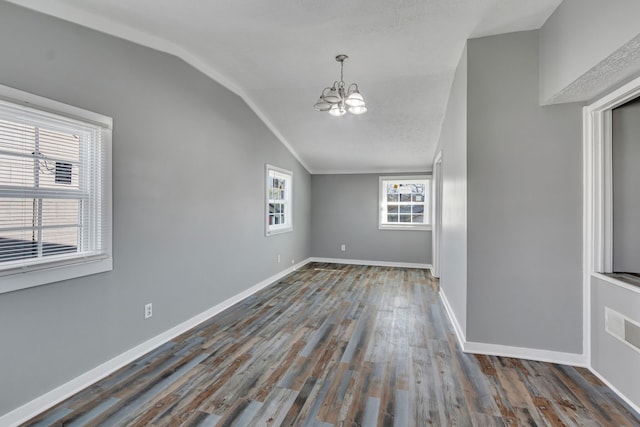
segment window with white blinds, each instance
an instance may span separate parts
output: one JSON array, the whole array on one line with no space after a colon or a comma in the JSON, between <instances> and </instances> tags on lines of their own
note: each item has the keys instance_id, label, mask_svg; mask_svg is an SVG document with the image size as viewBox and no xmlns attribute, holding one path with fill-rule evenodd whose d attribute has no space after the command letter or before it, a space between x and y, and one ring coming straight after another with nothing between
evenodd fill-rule
<instances>
[{"instance_id":1,"label":"window with white blinds","mask_svg":"<svg viewBox=\"0 0 640 427\"><path fill-rule=\"evenodd\" d=\"M107 189L110 177L107 173L107 161L110 148L110 118L101 123L39 109L23 103L0 99L0 275L17 274L50 267L60 268L70 264L87 263L110 256L110 193ZM66 106L75 114L84 111ZM86 112L94 119L95 113ZM58 105L53 100L47 103ZM57 280L58 272L52 279Z\"/></svg>"}]
</instances>

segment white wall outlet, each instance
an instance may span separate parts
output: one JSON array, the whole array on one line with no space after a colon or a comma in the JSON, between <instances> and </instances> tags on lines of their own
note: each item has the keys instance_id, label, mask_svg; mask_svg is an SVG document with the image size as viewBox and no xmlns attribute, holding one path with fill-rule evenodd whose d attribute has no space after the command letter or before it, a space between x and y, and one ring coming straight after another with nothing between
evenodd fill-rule
<instances>
[{"instance_id":1,"label":"white wall outlet","mask_svg":"<svg viewBox=\"0 0 640 427\"><path fill-rule=\"evenodd\" d=\"M144 310L144 318L147 319L151 317L152 317L152 303L149 303L145 305Z\"/></svg>"},{"instance_id":2,"label":"white wall outlet","mask_svg":"<svg viewBox=\"0 0 640 427\"><path fill-rule=\"evenodd\" d=\"M281 261L281 256L279 253L277 256L277 262L280 263Z\"/></svg>"},{"instance_id":3,"label":"white wall outlet","mask_svg":"<svg viewBox=\"0 0 640 427\"><path fill-rule=\"evenodd\" d=\"M340 246L340 250L343 252L347 251L346 250L346 244L341 244Z\"/></svg>"}]
</instances>

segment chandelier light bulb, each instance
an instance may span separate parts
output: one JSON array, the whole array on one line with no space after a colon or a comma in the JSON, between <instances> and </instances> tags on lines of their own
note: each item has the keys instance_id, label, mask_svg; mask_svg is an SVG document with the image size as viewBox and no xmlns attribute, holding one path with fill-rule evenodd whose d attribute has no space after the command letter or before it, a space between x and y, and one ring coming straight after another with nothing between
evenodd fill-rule
<instances>
[{"instance_id":1,"label":"chandelier light bulb","mask_svg":"<svg viewBox=\"0 0 640 427\"><path fill-rule=\"evenodd\" d=\"M350 107L348 110L349 112L356 115L360 115L366 113L367 109L366 106L362 105L364 106L360 106Z\"/></svg>"},{"instance_id":2,"label":"chandelier light bulb","mask_svg":"<svg viewBox=\"0 0 640 427\"><path fill-rule=\"evenodd\" d=\"M334 104L329 110L328 112L333 116L337 117L342 116L347 112L345 108L342 105L338 104Z\"/></svg>"}]
</instances>

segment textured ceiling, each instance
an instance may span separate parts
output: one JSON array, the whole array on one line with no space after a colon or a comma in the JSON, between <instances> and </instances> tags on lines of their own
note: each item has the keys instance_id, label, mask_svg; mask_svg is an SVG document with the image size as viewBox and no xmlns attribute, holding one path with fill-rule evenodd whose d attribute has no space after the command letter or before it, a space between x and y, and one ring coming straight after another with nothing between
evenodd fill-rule
<instances>
[{"instance_id":1,"label":"textured ceiling","mask_svg":"<svg viewBox=\"0 0 640 427\"><path fill-rule=\"evenodd\" d=\"M170 0L11 0L11 2L179 56L242 97L311 173L401 172L429 170L436 146L456 66L467 38L539 28L562 0L279 0L267 2L258 0L181 1ZM345 82L358 82L369 109L366 115L335 117L315 111L312 107L323 88L339 78L339 66L333 58L341 52L351 57L345 63Z\"/></svg>"}]
</instances>

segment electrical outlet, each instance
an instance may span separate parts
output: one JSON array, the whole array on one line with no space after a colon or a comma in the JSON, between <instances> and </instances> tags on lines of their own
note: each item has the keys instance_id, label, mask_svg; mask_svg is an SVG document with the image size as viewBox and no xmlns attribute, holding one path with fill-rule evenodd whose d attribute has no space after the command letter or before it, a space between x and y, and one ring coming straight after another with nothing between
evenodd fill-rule
<instances>
[{"instance_id":1,"label":"electrical outlet","mask_svg":"<svg viewBox=\"0 0 640 427\"><path fill-rule=\"evenodd\" d=\"M145 305L144 310L144 318L147 319L151 317L152 317L152 303L149 303Z\"/></svg>"},{"instance_id":2,"label":"electrical outlet","mask_svg":"<svg viewBox=\"0 0 640 427\"><path fill-rule=\"evenodd\" d=\"M281 256L279 253L277 256L277 262L280 263L281 261Z\"/></svg>"},{"instance_id":3,"label":"electrical outlet","mask_svg":"<svg viewBox=\"0 0 640 427\"><path fill-rule=\"evenodd\" d=\"M343 252L347 251L346 250L346 244L341 244L340 249Z\"/></svg>"}]
</instances>

